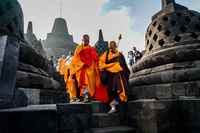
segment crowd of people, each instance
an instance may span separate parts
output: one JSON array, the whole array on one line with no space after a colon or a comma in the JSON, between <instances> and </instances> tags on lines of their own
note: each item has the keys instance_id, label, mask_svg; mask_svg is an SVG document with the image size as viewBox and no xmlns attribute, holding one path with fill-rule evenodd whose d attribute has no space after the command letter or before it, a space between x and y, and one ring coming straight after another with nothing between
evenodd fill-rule
<instances>
[{"instance_id":1,"label":"crowd of people","mask_svg":"<svg viewBox=\"0 0 200 133\"><path fill-rule=\"evenodd\" d=\"M136 63L142 58L143 54L139 51L135 48L137 47L133 47L131 51L128 52L128 54L129 66L131 66Z\"/></svg>"},{"instance_id":2,"label":"crowd of people","mask_svg":"<svg viewBox=\"0 0 200 133\"><path fill-rule=\"evenodd\" d=\"M102 102L110 105L110 109L109 113L117 112L117 106L122 102L127 102L127 95L128 81L130 73L129 69L127 65L124 57L122 53L117 50L117 44L114 40L109 43L109 49L105 51L102 55L98 55L96 49L90 45L90 38L88 35L84 35L82 39L82 44L77 47L74 53L71 53L68 57L62 56L58 61L58 66L57 70L60 74L64 76L64 78L66 85L66 89L70 96L70 103L83 102L89 102L93 100Z\"/></svg>"}]
</instances>

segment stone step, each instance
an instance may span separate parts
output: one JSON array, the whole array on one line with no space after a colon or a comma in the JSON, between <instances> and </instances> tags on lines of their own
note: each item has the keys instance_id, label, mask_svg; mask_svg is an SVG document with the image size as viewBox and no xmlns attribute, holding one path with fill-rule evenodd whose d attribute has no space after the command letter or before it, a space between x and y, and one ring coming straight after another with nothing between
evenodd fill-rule
<instances>
[{"instance_id":1,"label":"stone step","mask_svg":"<svg viewBox=\"0 0 200 133\"><path fill-rule=\"evenodd\" d=\"M95 128L101 128L108 127L119 126L120 124L120 118L118 113L114 114L102 113L93 113L92 118L92 127Z\"/></svg>"},{"instance_id":2,"label":"stone step","mask_svg":"<svg viewBox=\"0 0 200 133\"><path fill-rule=\"evenodd\" d=\"M66 104L73 105L89 105L91 107L91 111L94 113L107 113L108 112L110 108L109 109L109 105L102 103L98 101L91 101L93 102L84 103L80 102L74 103L68 103Z\"/></svg>"},{"instance_id":3,"label":"stone step","mask_svg":"<svg viewBox=\"0 0 200 133\"><path fill-rule=\"evenodd\" d=\"M66 131L69 132L88 130L90 130L92 114L91 104L61 104L55 105L57 104L52 104L50 105L34 105L21 108L9 109L0 110L0 133L11 133L15 132L24 133L58 133Z\"/></svg>"},{"instance_id":4,"label":"stone step","mask_svg":"<svg viewBox=\"0 0 200 133\"><path fill-rule=\"evenodd\" d=\"M92 108L92 112L95 113L105 113L109 111L109 105L102 103L98 101L92 101L91 104Z\"/></svg>"},{"instance_id":5,"label":"stone step","mask_svg":"<svg viewBox=\"0 0 200 133\"><path fill-rule=\"evenodd\" d=\"M135 133L135 129L130 127L124 126L118 126L116 127L99 128L93 128L92 131L94 133Z\"/></svg>"},{"instance_id":6,"label":"stone step","mask_svg":"<svg viewBox=\"0 0 200 133\"><path fill-rule=\"evenodd\" d=\"M106 132L112 130L108 127L118 127L121 125L120 118L120 113L116 114L98 113L101 112L105 112L104 107L106 107L105 105L98 102L94 102L90 103L68 104L62 104L34 105L30 105L26 107L6 109L0 110L0 133L11 133L15 132L26 133L42 133L46 132L51 133L59 133L74 132L91 131L91 128L96 128L95 132L104 128Z\"/></svg>"},{"instance_id":7,"label":"stone step","mask_svg":"<svg viewBox=\"0 0 200 133\"><path fill-rule=\"evenodd\" d=\"M21 108L10 109L6 109L0 110L0 133L10 133L14 132L25 133L43 133L41 132L55 133L57 132L57 128L56 121L57 121L56 116L56 105L47 105L39 106L41 105L37 106L29 106Z\"/></svg>"}]
</instances>

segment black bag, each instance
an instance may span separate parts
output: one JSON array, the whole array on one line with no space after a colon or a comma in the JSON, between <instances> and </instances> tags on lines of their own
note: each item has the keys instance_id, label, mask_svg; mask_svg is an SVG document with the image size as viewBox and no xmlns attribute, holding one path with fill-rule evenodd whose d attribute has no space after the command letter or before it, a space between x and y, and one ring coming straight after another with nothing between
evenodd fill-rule
<instances>
[{"instance_id":1,"label":"black bag","mask_svg":"<svg viewBox=\"0 0 200 133\"><path fill-rule=\"evenodd\" d=\"M101 71L101 76L100 74L101 80L101 82L105 85L109 84L108 83L108 72L106 70L102 70L104 71Z\"/></svg>"}]
</instances>

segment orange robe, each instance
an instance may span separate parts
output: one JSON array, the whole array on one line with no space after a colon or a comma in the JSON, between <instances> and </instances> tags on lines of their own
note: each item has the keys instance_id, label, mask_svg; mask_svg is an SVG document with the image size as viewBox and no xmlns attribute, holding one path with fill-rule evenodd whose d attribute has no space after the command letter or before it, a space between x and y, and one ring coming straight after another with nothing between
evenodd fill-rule
<instances>
[{"instance_id":1,"label":"orange robe","mask_svg":"<svg viewBox=\"0 0 200 133\"><path fill-rule=\"evenodd\" d=\"M70 77L70 64L66 64L66 70L64 76L65 81L66 85L66 91L69 93L70 99L76 98L77 96L77 89L75 84L75 80L71 78L73 77Z\"/></svg>"},{"instance_id":2,"label":"orange robe","mask_svg":"<svg viewBox=\"0 0 200 133\"><path fill-rule=\"evenodd\" d=\"M106 89L101 83L99 74L98 65L98 56L96 50L97 49L95 49L89 45L88 46L84 46L83 44L79 46L78 46L72 59L72 62L70 66L70 74L73 75L75 74L78 82L78 84L80 91L80 95L83 96L83 92L84 88L88 88L89 93L91 97L95 99L103 102L107 102L108 100Z\"/></svg>"},{"instance_id":3,"label":"orange robe","mask_svg":"<svg viewBox=\"0 0 200 133\"><path fill-rule=\"evenodd\" d=\"M75 98L76 98L77 94L75 85L74 80L69 78L70 72L69 74L70 64L66 64L66 59L62 57L58 60L58 71L60 75L64 76L64 80L66 85L66 87L65 87L67 92L69 93L70 97L70 99Z\"/></svg>"},{"instance_id":4,"label":"orange robe","mask_svg":"<svg viewBox=\"0 0 200 133\"><path fill-rule=\"evenodd\" d=\"M123 67L121 66L119 61L111 63L106 63L106 61L107 51L100 57L99 64L99 68L101 71L105 70L111 73L119 73L123 71ZM119 92L119 97L122 102L126 102L127 100L127 98L125 86L122 79L122 75L120 75L120 81L122 88L119 88L119 90L123 90ZM114 58L119 57L121 53L118 51L115 53L109 52L108 56L108 60L110 60ZM112 88L107 88L110 89Z\"/></svg>"},{"instance_id":5,"label":"orange robe","mask_svg":"<svg viewBox=\"0 0 200 133\"><path fill-rule=\"evenodd\" d=\"M61 74L59 75L64 75L66 70L66 59L62 57L58 60L58 72Z\"/></svg>"}]
</instances>

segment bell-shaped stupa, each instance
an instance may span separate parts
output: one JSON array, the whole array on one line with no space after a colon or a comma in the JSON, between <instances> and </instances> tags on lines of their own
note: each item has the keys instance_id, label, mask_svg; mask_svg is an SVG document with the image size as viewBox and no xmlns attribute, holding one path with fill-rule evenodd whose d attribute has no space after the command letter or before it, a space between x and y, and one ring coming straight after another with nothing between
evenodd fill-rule
<instances>
[{"instance_id":1,"label":"bell-shaped stupa","mask_svg":"<svg viewBox=\"0 0 200 133\"><path fill-rule=\"evenodd\" d=\"M145 53L141 60L136 64L132 68L132 74L130 78L131 86L130 95L134 95L138 98L172 98L180 96L199 96L200 80L200 39L200 13L196 12L178 4L173 0L162 0L162 10L152 17L152 21L147 30L145 38L146 43L145 48Z\"/></svg>"},{"instance_id":2,"label":"bell-shaped stupa","mask_svg":"<svg viewBox=\"0 0 200 133\"><path fill-rule=\"evenodd\" d=\"M66 19L60 18L56 18L53 27L52 32L47 34L47 38L44 42L43 40L43 44L48 56L60 57L64 54L65 55L67 55L74 50L77 44L74 42L73 37L73 36L69 34L67 24L65 20Z\"/></svg>"}]
</instances>

